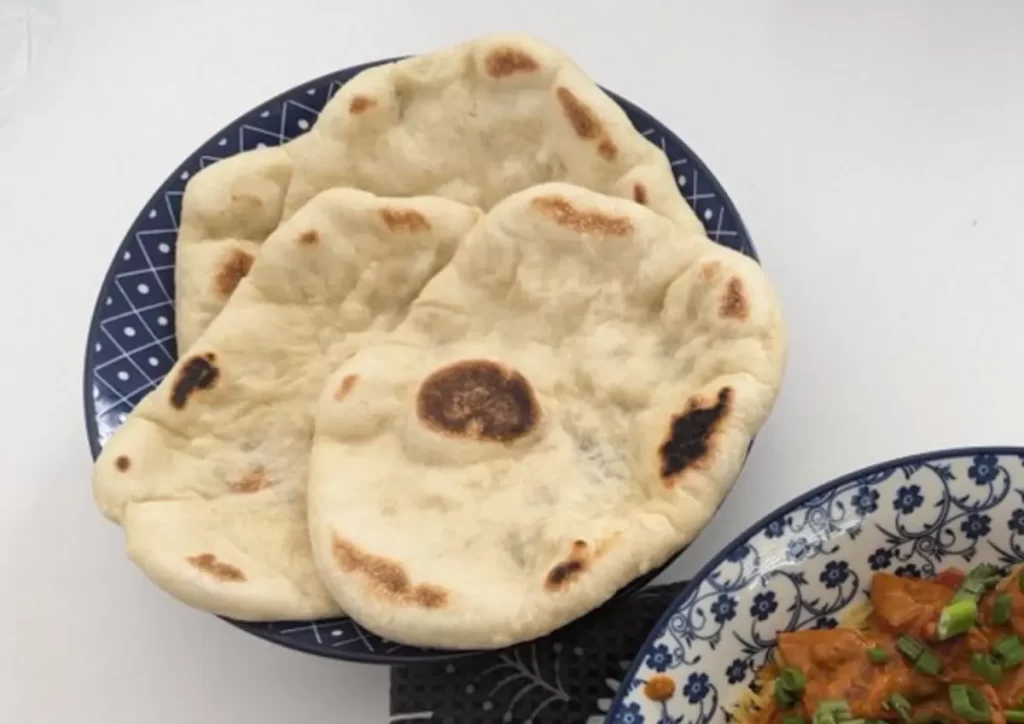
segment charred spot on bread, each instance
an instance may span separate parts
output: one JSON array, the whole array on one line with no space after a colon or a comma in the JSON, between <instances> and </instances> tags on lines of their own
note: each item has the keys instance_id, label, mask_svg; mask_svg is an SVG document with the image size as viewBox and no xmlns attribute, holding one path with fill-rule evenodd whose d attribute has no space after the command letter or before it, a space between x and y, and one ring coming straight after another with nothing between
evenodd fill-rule
<instances>
[{"instance_id":1,"label":"charred spot on bread","mask_svg":"<svg viewBox=\"0 0 1024 724\"><path fill-rule=\"evenodd\" d=\"M749 314L749 303L741 280L736 277L731 277L726 285L726 289L721 301L719 311L720 317L734 319L741 321L746 319Z\"/></svg>"},{"instance_id":2,"label":"charred spot on bread","mask_svg":"<svg viewBox=\"0 0 1024 724\"><path fill-rule=\"evenodd\" d=\"M366 579L370 589L376 596L393 603L408 605L429 609L443 608L448 604L449 594L444 588L430 584L413 585L409 577L401 563L363 550L356 544L335 533L332 542L332 552L337 566L347 573L357 573Z\"/></svg>"},{"instance_id":3,"label":"charred spot on bread","mask_svg":"<svg viewBox=\"0 0 1024 724\"><path fill-rule=\"evenodd\" d=\"M612 236L625 236L633 231L633 224L628 217L612 215L601 211L579 209L562 196L540 196L530 201L533 207L551 219L555 224L578 233Z\"/></svg>"},{"instance_id":4,"label":"charred spot on bread","mask_svg":"<svg viewBox=\"0 0 1024 724\"><path fill-rule=\"evenodd\" d=\"M524 51L513 47L503 47L492 51L485 57L485 69L489 76L496 78L501 78L520 73L530 73L539 69L539 65L535 58Z\"/></svg>"},{"instance_id":5,"label":"charred spot on bread","mask_svg":"<svg viewBox=\"0 0 1024 724\"><path fill-rule=\"evenodd\" d=\"M660 473L665 487L671 487L676 477L691 467L704 463L712 453L712 439L731 407L734 391L729 387L723 387L719 391L713 404L706 406L706 402L698 397L691 398L684 412L672 419L667 438L658 450L661 463Z\"/></svg>"},{"instance_id":6,"label":"charred spot on bread","mask_svg":"<svg viewBox=\"0 0 1024 724\"><path fill-rule=\"evenodd\" d=\"M385 208L380 210L380 216L389 230L396 232L413 232L426 231L430 229L430 223L423 214L413 209Z\"/></svg>"},{"instance_id":7,"label":"charred spot on bread","mask_svg":"<svg viewBox=\"0 0 1024 724\"><path fill-rule=\"evenodd\" d=\"M214 353L207 353L202 355L196 355L186 360L178 373L171 392L171 406L179 410L184 409L189 400L197 391L208 390L214 386L220 375L220 370L214 365L216 358Z\"/></svg>"},{"instance_id":8,"label":"charred spot on bread","mask_svg":"<svg viewBox=\"0 0 1024 724\"><path fill-rule=\"evenodd\" d=\"M429 427L449 436L496 442L507 442L523 437L532 431L538 423L540 415L539 405L530 384L522 374L489 360L464 360L436 370L421 384L417 398L417 413L420 420Z\"/></svg>"},{"instance_id":9,"label":"charred spot on bread","mask_svg":"<svg viewBox=\"0 0 1024 724\"><path fill-rule=\"evenodd\" d=\"M223 582L243 582L247 580L243 572L238 568L230 564L219 561L213 553L203 553L195 556L191 556L186 559L191 565L202 572L212 576Z\"/></svg>"},{"instance_id":10,"label":"charred spot on bread","mask_svg":"<svg viewBox=\"0 0 1024 724\"><path fill-rule=\"evenodd\" d=\"M237 248L231 250L226 259L223 260L215 276L214 285L217 292L224 298L229 297L234 291L242 279L247 276L254 262L254 257L246 251Z\"/></svg>"},{"instance_id":11,"label":"charred spot on bread","mask_svg":"<svg viewBox=\"0 0 1024 724\"><path fill-rule=\"evenodd\" d=\"M361 95L357 95L352 98L349 104L349 112L354 115L357 115L362 113L376 105L376 101L371 98Z\"/></svg>"}]
</instances>

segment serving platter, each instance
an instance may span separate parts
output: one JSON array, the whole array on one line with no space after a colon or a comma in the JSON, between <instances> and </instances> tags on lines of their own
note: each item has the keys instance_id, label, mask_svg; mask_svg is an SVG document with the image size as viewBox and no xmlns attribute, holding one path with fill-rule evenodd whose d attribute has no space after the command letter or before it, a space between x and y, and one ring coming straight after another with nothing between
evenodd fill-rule
<instances>
[{"instance_id":1,"label":"serving platter","mask_svg":"<svg viewBox=\"0 0 1024 724\"><path fill-rule=\"evenodd\" d=\"M215 134L173 170L143 208L118 246L98 295L88 335L84 371L84 410L88 439L93 458L141 400L158 385L177 359L174 311L174 277L175 249L183 193L188 180L202 169L226 157L259 147L280 145L308 131L327 102L347 80L368 67L397 60L393 57L337 71L297 86L253 108ZM625 111L636 128L662 149L671 163L680 190L705 226L711 239L757 260L755 249L735 207L706 165L669 129L640 108L610 91L606 91ZM305 652L340 659L387 664L444 659L465 654L404 646L380 639L347 618L323 621L259 623L229 621L243 630L265 640ZM662 571L664 566L634 581L618 595L627 595L645 585Z\"/></svg>"},{"instance_id":2,"label":"serving platter","mask_svg":"<svg viewBox=\"0 0 1024 724\"><path fill-rule=\"evenodd\" d=\"M872 575L879 570L912 577L931 577L948 566L967 570L980 562L1004 567L1024 560L1024 448L990 447L931 452L882 463L833 480L781 506L736 538L705 566L677 596L637 653L608 711L608 724L701 724L726 721L773 649L778 632L836 627L851 607L864 601Z\"/></svg>"}]
</instances>

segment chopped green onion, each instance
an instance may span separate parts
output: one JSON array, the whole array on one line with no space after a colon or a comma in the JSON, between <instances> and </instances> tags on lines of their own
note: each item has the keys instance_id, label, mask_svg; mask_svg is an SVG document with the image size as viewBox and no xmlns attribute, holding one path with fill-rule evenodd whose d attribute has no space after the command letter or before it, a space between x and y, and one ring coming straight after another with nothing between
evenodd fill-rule
<instances>
[{"instance_id":1,"label":"chopped green onion","mask_svg":"<svg viewBox=\"0 0 1024 724\"><path fill-rule=\"evenodd\" d=\"M985 586L980 582L968 580L958 589L954 596L953 601L972 600L977 601L986 591Z\"/></svg>"},{"instance_id":2,"label":"chopped green onion","mask_svg":"<svg viewBox=\"0 0 1024 724\"><path fill-rule=\"evenodd\" d=\"M972 599L962 599L954 601L942 609L938 625L937 634L941 641L966 632L976 623L978 614L976 601Z\"/></svg>"},{"instance_id":3,"label":"chopped green onion","mask_svg":"<svg viewBox=\"0 0 1024 724\"><path fill-rule=\"evenodd\" d=\"M878 646L868 649L867 654L871 662L875 664L886 664L890 659L890 654L885 648Z\"/></svg>"},{"instance_id":4,"label":"chopped green onion","mask_svg":"<svg viewBox=\"0 0 1024 724\"><path fill-rule=\"evenodd\" d=\"M992 621L996 625L1004 625L1010 622L1012 608L1012 598L1010 594L1006 592L1001 592L995 598Z\"/></svg>"},{"instance_id":5,"label":"chopped green onion","mask_svg":"<svg viewBox=\"0 0 1024 724\"><path fill-rule=\"evenodd\" d=\"M953 598L954 603L966 600L978 601L986 591L998 583L999 579L998 569L988 564L980 564L970 570L961 584Z\"/></svg>"},{"instance_id":6,"label":"chopped green onion","mask_svg":"<svg viewBox=\"0 0 1024 724\"><path fill-rule=\"evenodd\" d=\"M779 678L784 683L784 687L797 694L802 693L806 684L806 679L801 670L794 667L787 666L782 669Z\"/></svg>"},{"instance_id":7,"label":"chopped green onion","mask_svg":"<svg viewBox=\"0 0 1024 724\"><path fill-rule=\"evenodd\" d=\"M999 569L995 566L990 564L983 563L977 565L970 569L966 575L966 579L981 581L988 585L993 585L998 582L1000 575Z\"/></svg>"},{"instance_id":8,"label":"chopped green onion","mask_svg":"<svg viewBox=\"0 0 1024 724\"><path fill-rule=\"evenodd\" d=\"M800 670L794 667L784 666L774 684L774 696L777 702L784 708L792 707L798 701L806 683L806 678Z\"/></svg>"},{"instance_id":9,"label":"chopped green onion","mask_svg":"<svg viewBox=\"0 0 1024 724\"><path fill-rule=\"evenodd\" d=\"M894 693L887 698L883 705L886 710L893 711L899 716L902 721L907 722L911 722L911 703L905 696L899 693Z\"/></svg>"},{"instance_id":10,"label":"chopped green onion","mask_svg":"<svg viewBox=\"0 0 1024 724\"><path fill-rule=\"evenodd\" d=\"M782 719L782 724L807 724L806 719L802 716L790 714L785 714Z\"/></svg>"},{"instance_id":11,"label":"chopped green onion","mask_svg":"<svg viewBox=\"0 0 1024 724\"><path fill-rule=\"evenodd\" d=\"M1008 723L1009 722L1024 722L1024 709L1009 709L1004 711L1004 715Z\"/></svg>"},{"instance_id":12,"label":"chopped green onion","mask_svg":"<svg viewBox=\"0 0 1024 724\"><path fill-rule=\"evenodd\" d=\"M795 692L786 687L781 678L775 680L773 692L776 702L784 709L789 708L795 705L799 697Z\"/></svg>"},{"instance_id":13,"label":"chopped green onion","mask_svg":"<svg viewBox=\"0 0 1024 724\"><path fill-rule=\"evenodd\" d=\"M843 700L828 700L819 702L818 706L813 715L813 724L837 724L841 722L845 722L849 723L852 719L852 714L847 703Z\"/></svg>"},{"instance_id":14,"label":"chopped green onion","mask_svg":"<svg viewBox=\"0 0 1024 724\"><path fill-rule=\"evenodd\" d=\"M1002 668L998 659L991 654L979 653L974 653L971 657L970 662L971 670L991 685L998 685L1002 679Z\"/></svg>"},{"instance_id":15,"label":"chopped green onion","mask_svg":"<svg viewBox=\"0 0 1024 724\"><path fill-rule=\"evenodd\" d=\"M834 713L849 714L850 710L849 706L845 700L840 699L838 700L824 700L819 702L816 712L821 711L828 711Z\"/></svg>"},{"instance_id":16,"label":"chopped green onion","mask_svg":"<svg viewBox=\"0 0 1024 724\"><path fill-rule=\"evenodd\" d=\"M902 634L897 641L897 648L911 661L916 661L919 656L926 650L925 644L918 639L907 634Z\"/></svg>"},{"instance_id":17,"label":"chopped green onion","mask_svg":"<svg viewBox=\"0 0 1024 724\"><path fill-rule=\"evenodd\" d=\"M1017 666L1024 661L1024 645L1016 635L1008 635L997 642L993 647L993 651L1004 668L1009 668Z\"/></svg>"},{"instance_id":18,"label":"chopped green onion","mask_svg":"<svg viewBox=\"0 0 1024 724\"><path fill-rule=\"evenodd\" d=\"M956 714L969 722L980 724L988 724L991 720L991 708L989 703L977 688L969 685L955 684L949 687L950 702Z\"/></svg>"},{"instance_id":19,"label":"chopped green onion","mask_svg":"<svg viewBox=\"0 0 1024 724\"><path fill-rule=\"evenodd\" d=\"M915 662L915 667L918 671L927 675L935 676L942 670L941 661L936 655L929 651L924 651Z\"/></svg>"}]
</instances>

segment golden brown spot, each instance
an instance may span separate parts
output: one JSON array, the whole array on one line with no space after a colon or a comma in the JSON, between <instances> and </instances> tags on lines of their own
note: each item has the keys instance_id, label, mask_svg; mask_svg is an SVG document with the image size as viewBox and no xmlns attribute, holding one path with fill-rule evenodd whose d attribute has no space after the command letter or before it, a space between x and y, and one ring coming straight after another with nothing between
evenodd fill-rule
<instances>
[{"instance_id":1,"label":"golden brown spot","mask_svg":"<svg viewBox=\"0 0 1024 724\"><path fill-rule=\"evenodd\" d=\"M204 553L196 556L191 556L186 559L189 563L199 570L225 582L242 582L247 579L240 569L230 564L218 561L216 557L211 553Z\"/></svg>"},{"instance_id":2,"label":"golden brown spot","mask_svg":"<svg viewBox=\"0 0 1024 724\"><path fill-rule=\"evenodd\" d=\"M266 471L263 466L257 466L251 470L238 480L228 484L229 488L234 492L239 493L252 493L257 492L269 486L270 482Z\"/></svg>"},{"instance_id":3,"label":"golden brown spot","mask_svg":"<svg viewBox=\"0 0 1024 724\"><path fill-rule=\"evenodd\" d=\"M257 209L262 206L262 200L258 195L242 192L231 192L231 204L238 204L240 203Z\"/></svg>"},{"instance_id":4,"label":"golden brown spot","mask_svg":"<svg viewBox=\"0 0 1024 724\"><path fill-rule=\"evenodd\" d=\"M676 686L674 681L670 676L663 674L654 674L647 682L644 686L644 693L647 698L653 701L658 702L668 701L674 695Z\"/></svg>"},{"instance_id":5,"label":"golden brown spot","mask_svg":"<svg viewBox=\"0 0 1024 724\"><path fill-rule=\"evenodd\" d=\"M115 460L115 466L118 471L122 472L126 472L130 467L131 463L130 458L124 455L119 455Z\"/></svg>"},{"instance_id":6,"label":"golden brown spot","mask_svg":"<svg viewBox=\"0 0 1024 724\"><path fill-rule=\"evenodd\" d=\"M699 274L701 282L710 282L714 280L720 270L721 265L719 261L715 261L707 262L701 266Z\"/></svg>"},{"instance_id":7,"label":"golden brown spot","mask_svg":"<svg viewBox=\"0 0 1024 724\"><path fill-rule=\"evenodd\" d=\"M633 188L633 197L636 202L643 205L646 205L648 200L648 195L646 187L642 184L636 183Z\"/></svg>"},{"instance_id":8,"label":"golden brown spot","mask_svg":"<svg viewBox=\"0 0 1024 724\"><path fill-rule=\"evenodd\" d=\"M248 274L254 261L254 257L245 251L237 248L231 251L220 267L215 277L214 282L216 291L225 298L230 296L244 277Z\"/></svg>"},{"instance_id":9,"label":"golden brown spot","mask_svg":"<svg viewBox=\"0 0 1024 724\"><path fill-rule=\"evenodd\" d=\"M549 572L545 584L548 590L555 591L567 587L567 585L580 576L585 569L586 565L584 561L576 559L570 559L556 564Z\"/></svg>"},{"instance_id":10,"label":"golden brown spot","mask_svg":"<svg viewBox=\"0 0 1024 724\"><path fill-rule=\"evenodd\" d=\"M426 217L419 212L411 209L397 209L385 208L380 210L381 217L388 228L393 231L406 231L410 232L425 231L430 229L430 225Z\"/></svg>"},{"instance_id":11,"label":"golden brown spot","mask_svg":"<svg viewBox=\"0 0 1024 724\"><path fill-rule=\"evenodd\" d=\"M317 244L320 239L316 230L310 229L305 231L299 236L297 241L301 245L309 246Z\"/></svg>"},{"instance_id":12,"label":"golden brown spot","mask_svg":"<svg viewBox=\"0 0 1024 724\"><path fill-rule=\"evenodd\" d=\"M585 540L577 539L573 541L568 556L557 564L548 572L545 582L545 587L550 591L564 590L570 584L588 570L593 563L604 556L621 534L617 533L608 538L597 541L596 546L591 547Z\"/></svg>"},{"instance_id":13,"label":"golden brown spot","mask_svg":"<svg viewBox=\"0 0 1024 724\"><path fill-rule=\"evenodd\" d=\"M352 390L358 380L358 376L354 374L349 374L344 377L339 387L334 394L334 398L339 401L343 400Z\"/></svg>"},{"instance_id":14,"label":"golden brown spot","mask_svg":"<svg viewBox=\"0 0 1024 724\"><path fill-rule=\"evenodd\" d=\"M633 231L633 226L630 218L613 216L597 211L584 211L575 207L567 200L561 197L553 196L536 197L531 204L540 211L553 219L556 224L582 234L597 234L611 236L625 236Z\"/></svg>"},{"instance_id":15,"label":"golden brown spot","mask_svg":"<svg viewBox=\"0 0 1024 724\"><path fill-rule=\"evenodd\" d=\"M533 57L521 50L510 47L493 50L488 54L485 60L486 73L495 78L499 78L522 72L532 72L538 69L539 65Z\"/></svg>"},{"instance_id":16,"label":"golden brown spot","mask_svg":"<svg viewBox=\"0 0 1024 724\"><path fill-rule=\"evenodd\" d=\"M688 401L686 410L680 415L673 418L667 438L658 450L661 461L660 470L664 487L671 488L680 474L690 467L700 467L706 465L712 452L712 438L720 426L721 422L727 415L732 405L733 391L731 387L724 387L719 390L716 401L713 405L705 407L706 401L695 395Z\"/></svg>"},{"instance_id":17,"label":"golden brown spot","mask_svg":"<svg viewBox=\"0 0 1024 724\"><path fill-rule=\"evenodd\" d=\"M171 392L171 405L178 410L183 409L191 396L198 390L207 390L214 386L220 374L219 369L213 365L216 358L213 352L203 355L196 355L186 361L180 370Z\"/></svg>"},{"instance_id":18,"label":"golden brown spot","mask_svg":"<svg viewBox=\"0 0 1024 724\"><path fill-rule=\"evenodd\" d=\"M357 95L350 100L349 108L350 114L360 114L372 107L376 106L376 101L365 96Z\"/></svg>"},{"instance_id":19,"label":"golden brown spot","mask_svg":"<svg viewBox=\"0 0 1024 724\"><path fill-rule=\"evenodd\" d=\"M565 114L578 136L590 140L596 139L601 135L602 127L598 119L591 109L577 98L571 91L564 87L559 87L556 92L557 97L563 108Z\"/></svg>"},{"instance_id":20,"label":"golden brown spot","mask_svg":"<svg viewBox=\"0 0 1024 724\"><path fill-rule=\"evenodd\" d=\"M741 280L733 276L727 284L725 294L722 299L719 311L721 317L741 320L745 320L749 313L749 306Z\"/></svg>"},{"instance_id":21,"label":"golden brown spot","mask_svg":"<svg viewBox=\"0 0 1024 724\"><path fill-rule=\"evenodd\" d=\"M440 608L447 605L449 596L447 591L440 587L428 584L412 585L403 566L398 562L366 552L354 544L334 533L332 551L337 565L343 570L350 573L359 572L365 576L376 594L394 603L417 606L430 609Z\"/></svg>"},{"instance_id":22,"label":"golden brown spot","mask_svg":"<svg viewBox=\"0 0 1024 724\"><path fill-rule=\"evenodd\" d=\"M615 144L609 138L603 138L598 145L598 152L601 157L608 161L614 160L617 156L618 150Z\"/></svg>"},{"instance_id":23,"label":"golden brown spot","mask_svg":"<svg viewBox=\"0 0 1024 724\"><path fill-rule=\"evenodd\" d=\"M488 360L464 360L435 371L422 383L417 398L417 415L426 425L446 435L495 442L508 442L524 436L536 427L540 414L539 405L527 380L519 373Z\"/></svg>"}]
</instances>

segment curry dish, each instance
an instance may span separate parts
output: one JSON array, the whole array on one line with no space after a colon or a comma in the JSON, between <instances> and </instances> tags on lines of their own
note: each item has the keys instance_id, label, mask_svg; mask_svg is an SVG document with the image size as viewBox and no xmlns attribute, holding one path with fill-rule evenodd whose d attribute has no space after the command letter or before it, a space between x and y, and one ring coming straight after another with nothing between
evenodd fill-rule
<instances>
[{"instance_id":1,"label":"curry dish","mask_svg":"<svg viewBox=\"0 0 1024 724\"><path fill-rule=\"evenodd\" d=\"M953 723L989 723L1024 722L1024 569L1017 568L1006 574L989 565L978 565L967 573L949 568L928 581L882 573L874 574L869 592L870 610L853 626L779 633L775 660L761 672L758 703L742 707L737 719L745 724L873 724L878 722Z\"/></svg>"}]
</instances>

